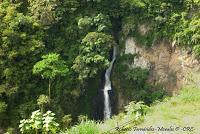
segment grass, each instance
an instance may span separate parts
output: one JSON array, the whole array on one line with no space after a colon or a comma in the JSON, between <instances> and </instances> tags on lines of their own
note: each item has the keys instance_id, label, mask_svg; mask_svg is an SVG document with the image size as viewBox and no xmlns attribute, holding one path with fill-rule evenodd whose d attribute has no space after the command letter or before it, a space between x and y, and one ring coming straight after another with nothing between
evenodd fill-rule
<instances>
[{"instance_id":1,"label":"grass","mask_svg":"<svg viewBox=\"0 0 200 134\"><path fill-rule=\"evenodd\" d=\"M174 134L181 134L179 133L188 134L196 134L200 133L200 88L194 87L185 87L185 88L181 90L180 94L164 100L163 102L160 102L151 106L150 110L143 120L145 121L136 127L140 128L153 126L154 127L169 127L171 126L176 127L180 127L181 130L185 127L194 127L194 131L188 132L190 131L186 131L180 130L176 132L171 132ZM153 134L159 134L162 132L153 132ZM129 132L134 134L134 131ZM150 131L149 134L151 134Z\"/></svg>"},{"instance_id":2,"label":"grass","mask_svg":"<svg viewBox=\"0 0 200 134\"><path fill-rule=\"evenodd\" d=\"M116 133L116 132L115 128L121 125L126 123L128 121L132 119L129 119L125 118L125 114L123 113L118 114L120 115L114 116L110 119L107 120L102 123L98 124L98 127L100 131L100 133L106 133L104 134L111 133Z\"/></svg>"},{"instance_id":3,"label":"grass","mask_svg":"<svg viewBox=\"0 0 200 134\"><path fill-rule=\"evenodd\" d=\"M82 122L79 124L74 126L65 133L67 134L99 134L99 131L97 126L95 122L93 121L84 121L86 122Z\"/></svg>"}]
</instances>

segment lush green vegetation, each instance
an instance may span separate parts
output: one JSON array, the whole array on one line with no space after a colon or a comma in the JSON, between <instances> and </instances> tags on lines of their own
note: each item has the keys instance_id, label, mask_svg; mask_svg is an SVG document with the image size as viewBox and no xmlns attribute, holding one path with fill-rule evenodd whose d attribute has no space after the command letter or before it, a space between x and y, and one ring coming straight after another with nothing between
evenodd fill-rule
<instances>
[{"instance_id":1,"label":"lush green vegetation","mask_svg":"<svg viewBox=\"0 0 200 134\"><path fill-rule=\"evenodd\" d=\"M60 131L61 128L65 133L65 126L70 134L80 130L80 133L98 133L98 128L93 121L85 121L71 128L70 127L78 122L78 115L85 114L92 119L92 102L97 93L99 87L100 77L104 71L109 65L110 53L114 45L119 45L120 54L116 62L117 66L114 70L113 76L119 79L121 86L125 89L122 93L127 99L136 101L133 105L138 105L146 110L146 104L150 104L164 96L164 92L159 85L153 86L146 83L149 71L145 69L137 68L132 69L126 66L123 62L129 62L135 56L127 55L123 55L124 41L129 36L135 37L140 44L148 47L153 45L156 40L165 38L174 43L183 47L190 47L198 57L200 54L200 16L199 12L200 0L85 0L1 0L0 3L0 129L8 129L9 132L15 133L20 132L18 128L20 124L21 132L42 133ZM54 114L51 113L54 122L60 124L59 130L53 128L55 127L44 128L46 113L49 109L53 112L58 120L54 121ZM140 24L145 24L150 28L145 35L141 34L139 28ZM30 116L32 112L39 109L37 117ZM40 119L35 125L32 118ZM30 129L23 128L28 124ZM130 107L127 113L132 111ZM143 100L145 104L139 102ZM120 116L112 118L122 118ZM138 113L133 111L134 115Z\"/></svg>"}]
</instances>

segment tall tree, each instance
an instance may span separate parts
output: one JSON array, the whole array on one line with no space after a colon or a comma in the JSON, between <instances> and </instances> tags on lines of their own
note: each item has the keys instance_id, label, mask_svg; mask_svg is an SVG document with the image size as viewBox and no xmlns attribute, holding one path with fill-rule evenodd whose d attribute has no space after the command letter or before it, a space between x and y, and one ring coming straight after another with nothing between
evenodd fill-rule
<instances>
[{"instance_id":1,"label":"tall tree","mask_svg":"<svg viewBox=\"0 0 200 134\"><path fill-rule=\"evenodd\" d=\"M66 65L66 62L64 60L60 59L60 55L58 54L53 53L46 55L42 56L42 60L36 63L33 68L33 72L34 74L38 74L42 76L42 78L48 79L49 81L48 91L49 93L49 101L51 97L51 86L52 80L56 78L56 76L66 76L68 71L69 71L69 70Z\"/></svg>"}]
</instances>

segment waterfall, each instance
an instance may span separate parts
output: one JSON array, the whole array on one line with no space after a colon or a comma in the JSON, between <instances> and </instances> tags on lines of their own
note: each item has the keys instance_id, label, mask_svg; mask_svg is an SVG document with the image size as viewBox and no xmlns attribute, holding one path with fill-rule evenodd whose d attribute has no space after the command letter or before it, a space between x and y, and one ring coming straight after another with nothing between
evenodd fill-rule
<instances>
[{"instance_id":1,"label":"waterfall","mask_svg":"<svg viewBox=\"0 0 200 134\"><path fill-rule=\"evenodd\" d=\"M106 71L105 76L105 83L103 91L104 93L104 119L107 119L111 117L111 113L110 98L108 92L110 90L112 90L110 77L114 62L116 58L116 53L117 49L116 46L114 46L113 51L112 61L111 62L109 67Z\"/></svg>"}]
</instances>

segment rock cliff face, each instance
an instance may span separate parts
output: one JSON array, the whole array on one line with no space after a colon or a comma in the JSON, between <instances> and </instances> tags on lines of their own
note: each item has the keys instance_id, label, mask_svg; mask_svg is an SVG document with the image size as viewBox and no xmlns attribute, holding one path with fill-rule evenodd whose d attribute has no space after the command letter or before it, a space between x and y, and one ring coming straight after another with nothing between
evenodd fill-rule
<instances>
[{"instance_id":1,"label":"rock cliff face","mask_svg":"<svg viewBox=\"0 0 200 134\"><path fill-rule=\"evenodd\" d=\"M124 53L127 54L129 53L138 55L138 57L134 59L134 63L130 63L131 66L134 67L148 68L150 71L148 82L152 84L156 84L158 83L164 86L165 90L170 94L179 89L184 85L188 84L194 80L191 79L192 75L193 74L197 75L200 74L200 71L199 62L193 55L191 50L184 50L175 46L175 45L165 40L157 42L154 46L150 48L146 48L142 47L142 45L136 43L135 39L132 37L128 37L125 43L125 49ZM196 84L200 83L200 77L198 78L199 77L195 78Z\"/></svg>"},{"instance_id":2,"label":"rock cliff face","mask_svg":"<svg viewBox=\"0 0 200 134\"><path fill-rule=\"evenodd\" d=\"M150 73L147 82L154 86L161 85L168 94L171 95L186 85L190 84L200 86L200 67L199 65L200 61L197 60L193 54L191 48L185 49L181 48L176 45L176 42L170 42L166 40L155 41L152 47L147 47L143 44L139 44L136 37L131 37L131 36L125 39L124 45L124 49L120 51L120 55L129 54L138 55L133 57L135 59L131 59L127 62L125 64L132 68L140 67L143 69L148 69ZM128 104L129 102L134 100L129 100L123 93L125 89L121 85L119 78L115 77L113 80L113 84L117 93L118 98L117 99L117 107L118 111L123 110L124 106ZM145 37L145 36L150 34L151 26L146 23L138 26L137 29L138 33L141 37ZM124 65L124 62L120 63Z\"/></svg>"}]
</instances>

